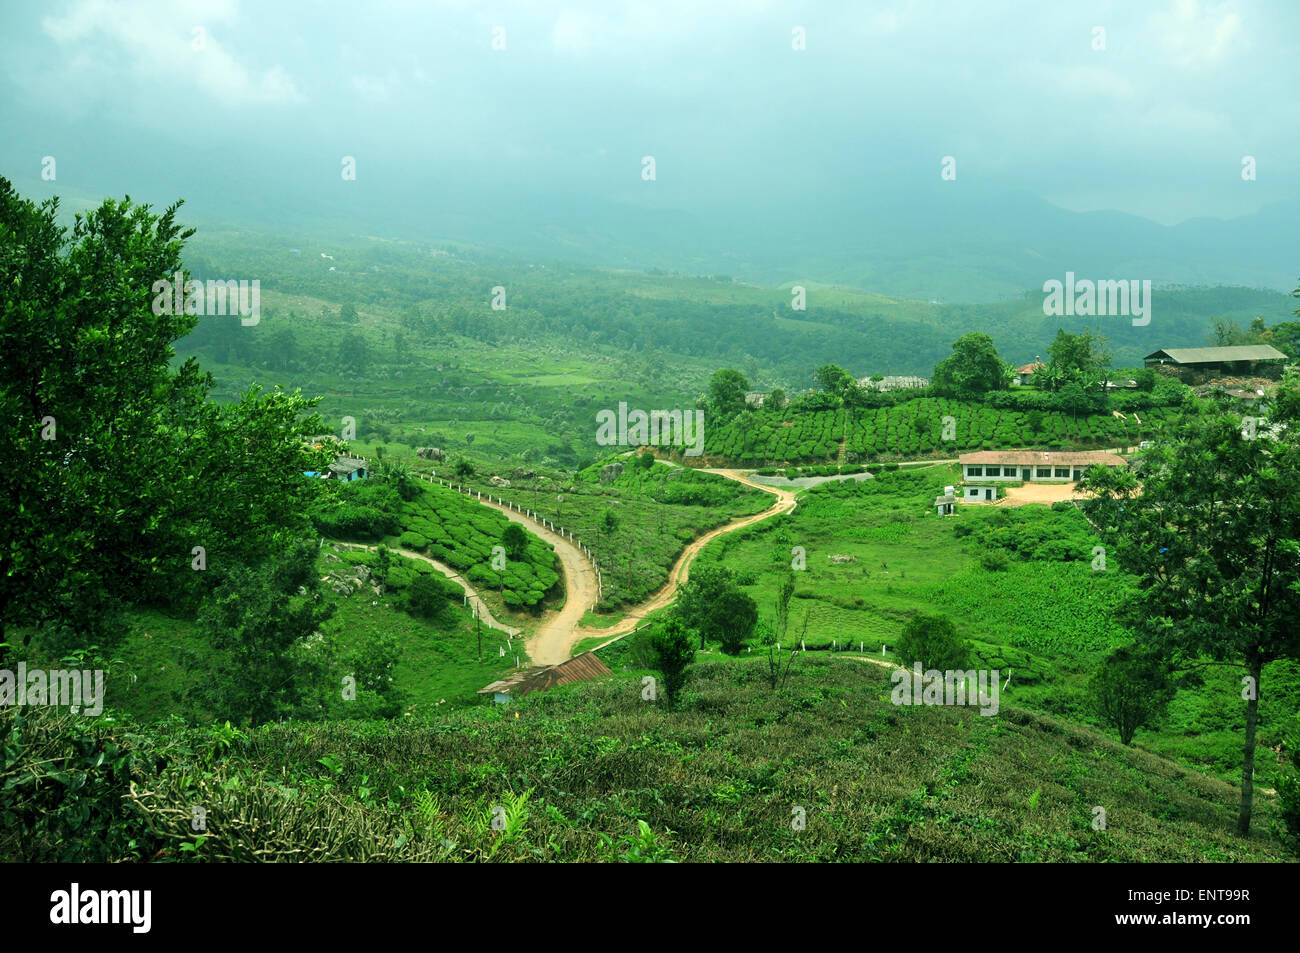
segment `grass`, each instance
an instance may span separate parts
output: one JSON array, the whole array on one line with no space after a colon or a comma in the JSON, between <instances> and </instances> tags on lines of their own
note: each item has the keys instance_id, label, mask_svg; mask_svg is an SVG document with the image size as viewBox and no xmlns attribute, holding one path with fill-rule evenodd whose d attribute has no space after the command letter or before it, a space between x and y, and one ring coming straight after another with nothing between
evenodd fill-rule
<instances>
[{"instance_id":1,"label":"grass","mask_svg":"<svg viewBox=\"0 0 1300 953\"><path fill-rule=\"evenodd\" d=\"M449 859L611 861L629 858L629 838L653 843L655 858L683 861L1126 862L1281 861L1288 855L1271 833L1277 816L1271 798L1258 797L1254 833L1244 840L1234 836L1237 793L1233 787L1142 751L1125 748L1099 733L1004 704L998 717L980 717L974 709L894 706L886 670L845 659L801 659L784 691L773 693L766 684L764 662L696 662L677 708L643 700L640 678L627 674L530 695L503 711L487 707L392 723L283 724L256 729L227 752L221 765L195 778L193 766L174 764L144 782L143 811L160 818L193 802L194 789L232 820L259 810L278 820L262 829L231 825L209 832L207 849L216 858L266 849L265 859L287 859L303 845L327 844L328 859L406 859L439 856ZM502 844L487 827L496 804L512 818ZM159 823L159 837L192 839L183 825ZM1106 809L1105 830L1092 826L1097 805ZM791 823L797 808L807 821L802 830Z\"/></svg>"},{"instance_id":2,"label":"grass","mask_svg":"<svg viewBox=\"0 0 1300 953\"><path fill-rule=\"evenodd\" d=\"M635 465L633 458L616 453L582 470L570 480L541 477L534 481L499 489L482 480L465 484L511 502L569 530L592 551L601 568L604 593L601 607L607 611L640 602L666 582L669 572L685 546L701 534L736 517L759 513L771 506L771 494L738 485L724 477L658 462L646 470ZM621 464L623 471L609 482L601 482L600 470L609 463ZM603 523L606 513L613 513L617 527L608 532Z\"/></svg>"},{"instance_id":3,"label":"grass","mask_svg":"<svg viewBox=\"0 0 1300 953\"><path fill-rule=\"evenodd\" d=\"M867 483L833 483L805 492L793 513L713 541L698 559L719 562L736 571L764 617L771 618L779 582L791 566L793 546L806 551L806 569L795 573L796 586L785 645L798 644L805 614L808 620L806 644L810 650L861 643L877 658L885 645L890 659L906 619L919 612L942 612L953 619L961 636L972 643L976 664L1010 674L1009 704L1102 729L1086 698L1087 681L1109 651L1133 639L1114 619L1114 613L1132 582L1113 564L1103 573L1091 569L1091 547L1097 542L1077 510L1031 505L1017 509L958 506L955 516L937 517L930 504L939 489L960 479L954 466L937 466L922 470L885 473ZM1229 781L1239 780L1245 711L1240 699L1239 671L1213 667L1182 689L1165 719L1137 733L1137 744ZM1280 661L1264 669L1258 759L1264 774L1271 775L1285 723L1300 705L1300 666ZM980 557L991 550L1006 552L1005 569L987 570ZM830 556L849 556L853 562L832 562Z\"/></svg>"}]
</instances>

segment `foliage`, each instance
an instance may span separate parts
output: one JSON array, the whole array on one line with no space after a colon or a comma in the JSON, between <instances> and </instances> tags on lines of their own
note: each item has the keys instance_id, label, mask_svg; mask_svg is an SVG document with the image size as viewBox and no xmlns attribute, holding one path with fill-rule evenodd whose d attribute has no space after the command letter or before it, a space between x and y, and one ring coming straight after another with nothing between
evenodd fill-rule
<instances>
[{"instance_id":1,"label":"foliage","mask_svg":"<svg viewBox=\"0 0 1300 953\"><path fill-rule=\"evenodd\" d=\"M959 637L955 625L949 617L939 614L917 614L905 624L896 651L907 666L920 662L925 669L935 669L943 671L964 669L970 661L971 645Z\"/></svg>"},{"instance_id":2,"label":"foliage","mask_svg":"<svg viewBox=\"0 0 1300 953\"><path fill-rule=\"evenodd\" d=\"M1278 426L1251 439L1236 414L1203 403L1178 434L1160 442L1145 457L1141 493L1137 494L1131 473L1090 472L1088 486L1098 494L1082 506L1101 527L1117 561L1139 579L1127 607L1127 617L1142 643L1174 664L1205 658L1239 665L1255 690L1245 692L1246 712L1239 832L1248 833L1251 821L1258 704L1263 667L1273 660L1300 658L1300 442L1300 391L1293 384L1278 391L1272 422Z\"/></svg>"},{"instance_id":3,"label":"foliage","mask_svg":"<svg viewBox=\"0 0 1300 953\"><path fill-rule=\"evenodd\" d=\"M311 716L312 688L318 682L326 661L309 640L334 610L322 600L315 571L316 541L308 539L287 540L284 553L255 569L232 567L215 571L221 580L198 614L200 629L211 648L208 676L190 690L202 705L222 718L241 724L257 724L288 716Z\"/></svg>"},{"instance_id":4,"label":"foliage","mask_svg":"<svg viewBox=\"0 0 1300 953\"><path fill-rule=\"evenodd\" d=\"M713 606L709 623L712 632L718 637L723 651L733 655L738 654L752 634L758 619L758 606L749 595L738 589L731 589L721 594Z\"/></svg>"},{"instance_id":5,"label":"foliage","mask_svg":"<svg viewBox=\"0 0 1300 953\"><path fill-rule=\"evenodd\" d=\"M989 391L1005 389L1005 364L999 357L991 336L980 332L970 332L953 343L953 353L935 366L932 381L933 391L943 396L962 398L976 397Z\"/></svg>"},{"instance_id":6,"label":"foliage","mask_svg":"<svg viewBox=\"0 0 1300 953\"><path fill-rule=\"evenodd\" d=\"M210 564L249 563L267 557L279 531L295 527L316 486L300 474L323 466L325 453L306 446L302 438L320 427L302 395L251 388L234 402L221 406L207 400L215 382L192 360L173 365L173 342L187 334L197 322L159 283L175 281L185 241L194 233L176 223L179 203L156 215L146 206L109 200L76 220L70 231L57 224L58 200L36 205L17 196L8 180L0 180L0 337L6 357L0 375L0 448L8 489L0 497L6 541L0 548L0 621L28 626L24 642L42 625L62 648L114 642L121 628L117 610L126 602L154 601L192 608L212 588L211 578L191 567L195 547L202 547Z\"/></svg>"},{"instance_id":7,"label":"foliage","mask_svg":"<svg viewBox=\"0 0 1300 953\"><path fill-rule=\"evenodd\" d=\"M667 702L671 706L678 700L681 687L685 684L687 667L694 661L694 651L689 631L679 619L671 618L654 630L650 638L650 645L655 653L657 666L662 675Z\"/></svg>"},{"instance_id":8,"label":"foliage","mask_svg":"<svg viewBox=\"0 0 1300 953\"><path fill-rule=\"evenodd\" d=\"M449 610L449 600L460 601L463 590L436 572L417 576L406 591L405 609L414 615L429 618L436 617Z\"/></svg>"},{"instance_id":9,"label":"foliage","mask_svg":"<svg viewBox=\"0 0 1300 953\"><path fill-rule=\"evenodd\" d=\"M749 382L741 373L732 369L723 369L715 372L710 380L708 401L710 412L715 420L720 421L728 419L746 408L745 396L749 389Z\"/></svg>"},{"instance_id":10,"label":"foliage","mask_svg":"<svg viewBox=\"0 0 1300 953\"><path fill-rule=\"evenodd\" d=\"M1137 730L1150 724L1164 712L1168 705L1172 691L1167 672L1158 656L1133 646L1126 646L1118 649L1106 658L1089 683L1090 694L1098 714L1106 725L1116 730L1123 744L1130 745Z\"/></svg>"}]
</instances>

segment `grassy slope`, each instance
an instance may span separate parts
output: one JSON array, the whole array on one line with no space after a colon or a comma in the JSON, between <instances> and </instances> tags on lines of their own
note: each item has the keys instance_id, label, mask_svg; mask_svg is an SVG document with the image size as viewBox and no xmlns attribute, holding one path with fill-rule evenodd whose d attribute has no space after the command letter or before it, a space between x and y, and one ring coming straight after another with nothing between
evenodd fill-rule
<instances>
[{"instance_id":1,"label":"grassy slope","mask_svg":"<svg viewBox=\"0 0 1300 953\"><path fill-rule=\"evenodd\" d=\"M368 827L390 831L376 838L372 859L405 855L393 846L398 830L427 827L456 843L453 858L491 843L486 818L513 793L533 791L521 835L497 854L497 859L544 860L620 859L618 840L644 820L677 860L1094 861L1281 861L1286 855L1268 833L1274 820L1272 803L1261 797L1254 837L1243 841L1234 836L1236 789L1095 733L1004 705L998 717L980 717L974 709L900 708L890 702L887 670L843 658L800 661L782 693L768 690L761 660L697 663L679 711L642 701L640 680L622 675L529 696L510 711L481 708L451 713L437 723L288 725L259 728L222 768L245 779L237 790L220 793L222 812L237 815L275 785L305 792L328 783L331 797L273 833L310 842L325 830L336 843L365 815ZM422 821L415 805L423 790L433 795L432 821ZM1093 830L1094 807L1106 808L1106 830ZM791 829L794 808L806 811L806 830ZM158 789L181 801L185 791L163 783ZM363 811L355 793L364 787L370 807ZM219 830L207 849L224 850Z\"/></svg>"},{"instance_id":2,"label":"grassy slope","mask_svg":"<svg viewBox=\"0 0 1300 953\"><path fill-rule=\"evenodd\" d=\"M632 457L615 454L565 480L543 478L502 488L493 487L480 477L465 484L529 509L567 529L591 549L602 568L606 607L639 603L667 581L668 572L687 544L708 530L731 519L761 512L771 506L771 494L741 486L717 475L657 463L647 471L636 465ZM609 483L600 482L601 465L611 462L623 464L623 472ZM605 512L613 512L618 522L614 533L606 533L602 524ZM631 587L628 583L628 559L632 561Z\"/></svg>"},{"instance_id":3,"label":"grassy slope","mask_svg":"<svg viewBox=\"0 0 1300 953\"><path fill-rule=\"evenodd\" d=\"M1078 552L1072 561L1011 558L1003 571L989 571L980 564L979 528L1003 511L989 507L959 506L956 516L939 518L930 504L939 488L957 481L956 467L936 467L913 473L889 473L858 487L805 493L797 510L772 525L761 525L711 543L698 559L718 561L753 580L747 589L770 618L781 574L789 568L792 545L807 549L807 570L796 574L796 592L791 608L790 639L797 639L805 610L809 619L806 643L810 649L829 646L832 640L862 642L877 657L885 644L890 659L904 623L913 613L939 611L951 616L983 665L1010 673L1009 702L1072 721L1097 724L1084 696L1087 680L1110 649L1132 640L1110 617L1128 581L1113 563L1105 573L1091 570L1091 546L1096 543L1080 517L1071 516L1078 534L1065 544ZM1212 667L1202 683L1182 690L1158 730L1140 730L1136 742L1162 755L1177 758L1230 781L1239 778L1244 719L1238 671ZM1270 786L1274 745L1300 700L1300 666L1280 661L1264 670L1258 763ZM1067 518L1041 506L1021 508L1029 526L988 531L1025 535ZM830 555L851 555L857 562L834 564ZM963 526L976 531L964 540L957 535Z\"/></svg>"},{"instance_id":4,"label":"grassy slope","mask_svg":"<svg viewBox=\"0 0 1300 953\"><path fill-rule=\"evenodd\" d=\"M377 596L366 590L346 598L326 589L323 596L337 608L321 629L345 655L384 635L396 636L400 653L395 675L397 686L407 694L407 710L418 712L436 709L443 700L450 705L479 704L476 690L513 670L515 654L526 657L521 643L510 644L505 658L498 651L509 644L502 633L482 628L483 661L478 660L478 638L470 611L454 603L444 615L432 620L415 617L398 608L399 593ZM145 720L192 712L192 706L180 697L181 691L203 678L203 669L185 666L182 653L187 651L202 660L209 651L194 621L150 609L133 609L127 614L128 628L119 647L110 654L121 661L108 675L107 704ZM322 558L318 565L323 572L332 566ZM38 645L32 655L41 659Z\"/></svg>"}]
</instances>

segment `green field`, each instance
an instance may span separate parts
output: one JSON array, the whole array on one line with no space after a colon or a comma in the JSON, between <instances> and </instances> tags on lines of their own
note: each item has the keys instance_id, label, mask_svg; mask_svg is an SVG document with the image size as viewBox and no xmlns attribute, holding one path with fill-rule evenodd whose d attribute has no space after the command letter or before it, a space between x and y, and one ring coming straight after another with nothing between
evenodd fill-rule
<instances>
[{"instance_id":1,"label":"green field","mask_svg":"<svg viewBox=\"0 0 1300 953\"><path fill-rule=\"evenodd\" d=\"M767 618L772 616L779 581L791 565L793 546L806 551L806 569L797 573L787 646L798 641L806 614L809 651L863 644L871 655L890 659L904 623L915 613L939 611L953 618L962 637L972 642L978 666L1000 669L1011 682L1005 693L1011 703L1079 723L1099 725L1084 695L1085 683L1108 651L1133 640L1113 616L1131 581L1113 566L1102 573L1092 569L1092 547L1098 542L1078 510L1034 505L1018 508L959 506L954 517L937 517L931 503L944 486L958 481L957 467L937 466L921 470L889 472L867 482L832 482L803 493L795 512L713 541L697 558L722 564L736 572ZM1156 731L1139 731L1136 742L1150 750L1230 780L1239 777L1244 708L1240 703L1239 673L1219 668L1185 687ZM1282 660L1265 668L1266 692L1261 695L1261 745L1277 746L1300 703L1300 666ZM1007 557L986 569L982 557L993 550ZM833 562L832 556L851 557L852 562Z\"/></svg>"}]
</instances>

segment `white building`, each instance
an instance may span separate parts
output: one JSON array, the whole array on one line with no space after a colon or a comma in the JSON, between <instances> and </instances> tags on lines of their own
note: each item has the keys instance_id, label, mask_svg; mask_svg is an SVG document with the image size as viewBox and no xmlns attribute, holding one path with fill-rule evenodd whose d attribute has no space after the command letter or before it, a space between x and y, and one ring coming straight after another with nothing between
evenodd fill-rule
<instances>
[{"instance_id":1,"label":"white building","mask_svg":"<svg viewBox=\"0 0 1300 953\"><path fill-rule=\"evenodd\" d=\"M1090 466L1128 466L1127 461L1120 455L1104 451L1066 451L999 450L968 453L959 456L965 486L964 499L996 499L996 484L1000 482L1078 482Z\"/></svg>"}]
</instances>

